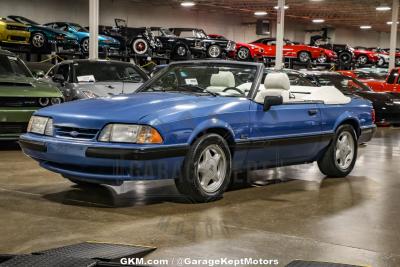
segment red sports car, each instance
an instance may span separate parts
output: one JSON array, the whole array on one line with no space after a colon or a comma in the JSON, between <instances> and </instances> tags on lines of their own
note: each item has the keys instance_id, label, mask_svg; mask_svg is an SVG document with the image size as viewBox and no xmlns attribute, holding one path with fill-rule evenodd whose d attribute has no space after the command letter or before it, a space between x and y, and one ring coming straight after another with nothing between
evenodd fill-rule
<instances>
[{"instance_id":1,"label":"red sports car","mask_svg":"<svg viewBox=\"0 0 400 267\"><path fill-rule=\"evenodd\" d=\"M229 53L229 57L233 58L237 58L239 60L246 60L257 59L262 58L264 54L264 50L262 47L252 44L237 42L236 43L236 50ZM209 34L208 36L213 39L218 39L227 40L227 38L222 35L216 34Z\"/></svg>"},{"instance_id":2,"label":"red sports car","mask_svg":"<svg viewBox=\"0 0 400 267\"><path fill-rule=\"evenodd\" d=\"M364 47L354 47L354 51L353 52L355 56L355 58L358 64L362 65L369 64L374 64L378 62L380 58L379 54Z\"/></svg>"},{"instance_id":3,"label":"red sports car","mask_svg":"<svg viewBox=\"0 0 400 267\"><path fill-rule=\"evenodd\" d=\"M296 44L286 39L284 41L284 45L283 49L284 57L289 58L294 58L298 59L301 63L307 63L313 60L317 60L321 57L325 56L326 54L323 48L316 47L305 45L300 44ZM276 56L276 38L263 38L250 43L256 45L257 45L263 48L265 57L271 57L271 58Z\"/></svg>"},{"instance_id":4,"label":"red sports car","mask_svg":"<svg viewBox=\"0 0 400 267\"><path fill-rule=\"evenodd\" d=\"M378 80L374 79L370 80L363 80L363 83L367 85L375 91L378 92L400 92L400 83L399 85L400 79L399 80L400 72L400 68L393 68L387 77L386 80Z\"/></svg>"}]
</instances>

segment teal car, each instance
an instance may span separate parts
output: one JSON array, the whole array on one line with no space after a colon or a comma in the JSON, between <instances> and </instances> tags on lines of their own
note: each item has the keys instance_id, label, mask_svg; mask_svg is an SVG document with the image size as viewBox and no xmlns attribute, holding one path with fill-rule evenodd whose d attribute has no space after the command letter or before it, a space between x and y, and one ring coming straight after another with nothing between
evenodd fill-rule
<instances>
[{"instance_id":1,"label":"teal car","mask_svg":"<svg viewBox=\"0 0 400 267\"><path fill-rule=\"evenodd\" d=\"M53 51L53 47L56 46L58 50L58 52L62 52L66 51L71 52L79 52L80 45L77 37L73 34L41 25L36 22L21 16L10 15L7 18L13 21L21 23L27 26L30 33L31 33L30 42L32 49L38 51Z\"/></svg>"},{"instance_id":2,"label":"teal car","mask_svg":"<svg viewBox=\"0 0 400 267\"><path fill-rule=\"evenodd\" d=\"M44 24L45 26L71 34L77 37L82 51L84 53L88 53L89 49L89 31L81 25L75 23L65 22L53 22ZM98 38L100 50L104 52L107 51L108 54L113 54L117 53L120 49L120 42L112 37L101 35L99 35Z\"/></svg>"}]
</instances>

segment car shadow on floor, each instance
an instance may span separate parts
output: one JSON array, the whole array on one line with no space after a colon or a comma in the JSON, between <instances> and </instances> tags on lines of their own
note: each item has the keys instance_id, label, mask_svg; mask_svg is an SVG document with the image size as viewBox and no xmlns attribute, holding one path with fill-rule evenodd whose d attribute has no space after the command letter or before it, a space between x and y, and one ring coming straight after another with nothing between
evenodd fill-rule
<instances>
[{"instance_id":1,"label":"car shadow on floor","mask_svg":"<svg viewBox=\"0 0 400 267\"><path fill-rule=\"evenodd\" d=\"M14 151L21 150L19 145L18 142L14 141L0 141L0 151Z\"/></svg>"}]
</instances>

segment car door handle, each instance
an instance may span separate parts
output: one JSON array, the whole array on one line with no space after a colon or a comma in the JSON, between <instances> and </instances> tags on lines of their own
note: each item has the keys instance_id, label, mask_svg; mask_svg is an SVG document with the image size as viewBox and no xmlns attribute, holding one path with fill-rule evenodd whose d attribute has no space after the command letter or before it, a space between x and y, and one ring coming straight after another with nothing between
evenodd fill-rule
<instances>
[{"instance_id":1,"label":"car door handle","mask_svg":"<svg viewBox=\"0 0 400 267\"><path fill-rule=\"evenodd\" d=\"M311 116L313 116L317 114L318 112L318 110L316 109L310 109L312 110L308 110L308 114Z\"/></svg>"}]
</instances>

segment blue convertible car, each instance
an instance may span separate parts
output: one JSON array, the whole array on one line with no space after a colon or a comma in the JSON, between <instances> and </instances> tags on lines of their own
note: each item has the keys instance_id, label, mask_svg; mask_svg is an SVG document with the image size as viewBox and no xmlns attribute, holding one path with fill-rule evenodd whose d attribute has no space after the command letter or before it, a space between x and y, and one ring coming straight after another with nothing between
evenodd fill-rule
<instances>
[{"instance_id":1,"label":"blue convertible car","mask_svg":"<svg viewBox=\"0 0 400 267\"><path fill-rule=\"evenodd\" d=\"M351 172L356 162L358 143L370 141L375 130L373 109L370 102L358 97L347 97L333 87L313 87L291 86L287 74L278 72L265 74L263 64L225 61L189 61L173 63L140 87L138 93L113 97L77 101L41 109L32 116L27 133L21 136L20 144L26 154L39 162L42 167L60 174L78 184L83 183L121 184L124 180L175 179L178 190L194 201L203 202L220 198L230 182L232 172L306 163L317 161L321 172L330 177L344 177Z\"/></svg>"}]
</instances>

